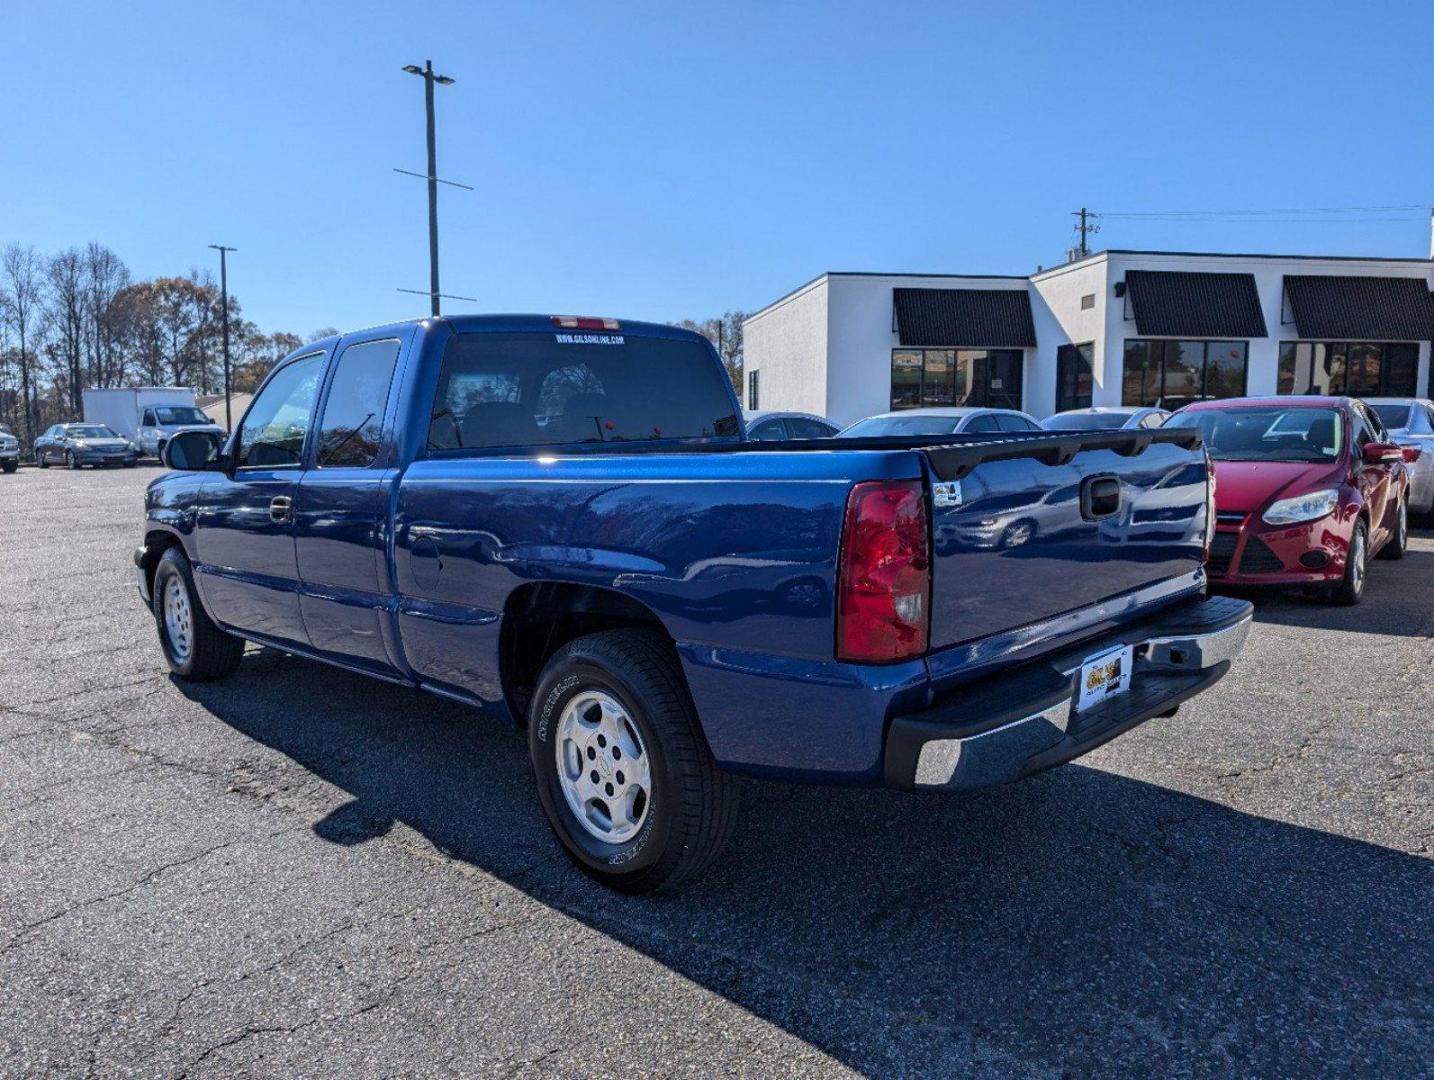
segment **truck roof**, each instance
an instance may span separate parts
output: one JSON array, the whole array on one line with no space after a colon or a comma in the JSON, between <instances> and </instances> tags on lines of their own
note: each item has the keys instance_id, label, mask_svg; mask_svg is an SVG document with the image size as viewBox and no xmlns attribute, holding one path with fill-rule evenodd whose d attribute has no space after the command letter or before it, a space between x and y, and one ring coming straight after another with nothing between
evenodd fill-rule
<instances>
[{"instance_id":1,"label":"truck roof","mask_svg":"<svg viewBox=\"0 0 1434 1080\"><path fill-rule=\"evenodd\" d=\"M628 333L640 336L685 340L706 340L702 335L690 330L662 323L625 319L611 320L617 323L616 329L595 329L563 327L555 323L556 319L568 316L553 314L462 314L430 318L417 318L363 329L365 331L392 328L396 330L437 322L446 323L455 333L500 332L571 332ZM337 340L331 337L307 343L303 348L308 349L322 341Z\"/></svg>"}]
</instances>

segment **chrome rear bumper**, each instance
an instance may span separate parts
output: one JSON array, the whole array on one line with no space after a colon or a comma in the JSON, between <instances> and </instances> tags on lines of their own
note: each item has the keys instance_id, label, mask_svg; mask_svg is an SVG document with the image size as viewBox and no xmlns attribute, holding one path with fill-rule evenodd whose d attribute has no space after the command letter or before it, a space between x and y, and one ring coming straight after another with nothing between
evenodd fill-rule
<instances>
[{"instance_id":1,"label":"chrome rear bumper","mask_svg":"<svg viewBox=\"0 0 1434 1080\"><path fill-rule=\"evenodd\" d=\"M893 718L886 740L884 778L889 785L905 789L968 789L1011 781L1078 757L1152 717L1166 713L1220 679L1243 648L1253 618L1252 604L1228 596L1189 601L1146 621L1105 636L1042 663L1027 666L961 687L925 710ZM1134 669L1128 689L1085 712L1076 712L1076 678L1085 659L1115 645L1134 645Z\"/></svg>"}]
</instances>

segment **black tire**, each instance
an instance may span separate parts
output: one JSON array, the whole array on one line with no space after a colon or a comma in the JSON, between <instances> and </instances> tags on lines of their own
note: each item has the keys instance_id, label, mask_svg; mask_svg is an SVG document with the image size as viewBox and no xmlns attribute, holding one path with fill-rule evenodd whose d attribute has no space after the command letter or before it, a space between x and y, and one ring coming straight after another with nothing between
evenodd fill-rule
<instances>
[{"instance_id":1,"label":"black tire","mask_svg":"<svg viewBox=\"0 0 1434 1080\"><path fill-rule=\"evenodd\" d=\"M37 468L46 469L49 467L49 461L45 454L37 450L34 455Z\"/></svg>"},{"instance_id":2,"label":"black tire","mask_svg":"<svg viewBox=\"0 0 1434 1080\"><path fill-rule=\"evenodd\" d=\"M163 466L164 464L163 456L165 447L167 444L167 440L159 440L156 445L155 459Z\"/></svg>"},{"instance_id":3,"label":"black tire","mask_svg":"<svg viewBox=\"0 0 1434 1080\"><path fill-rule=\"evenodd\" d=\"M219 628L208 616L199 600L190 564L181 548L171 547L164 552L155 571L152 590L152 607L163 652L170 667L177 676L188 681L205 681L223 678L233 673L239 665L245 645L244 640ZM165 606L166 591L175 580L184 591L188 606L188 632L191 643L186 651L177 646L167 625Z\"/></svg>"},{"instance_id":4,"label":"black tire","mask_svg":"<svg viewBox=\"0 0 1434 1080\"><path fill-rule=\"evenodd\" d=\"M18 469L19 465L18 460L7 460L3 464L3 471L7 474L14 474Z\"/></svg>"},{"instance_id":5,"label":"black tire","mask_svg":"<svg viewBox=\"0 0 1434 1080\"><path fill-rule=\"evenodd\" d=\"M66 451L65 456L66 467L71 470L77 470L81 467L72 451Z\"/></svg>"},{"instance_id":6,"label":"black tire","mask_svg":"<svg viewBox=\"0 0 1434 1080\"><path fill-rule=\"evenodd\" d=\"M1330 593L1331 602L1343 606L1355 606L1361 602L1364 589L1364 582L1367 572L1367 529L1365 523L1361 520L1356 522L1355 528L1352 534L1343 579Z\"/></svg>"},{"instance_id":7,"label":"black tire","mask_svg":"<svg viewBox=\"0 0 1434 1080\"><path fill-rule=\"evenodd\" d=\"M1394 533L1386 542L1384 546L1380 551L1378 557L1391 560L1398 560L1403 558L1408 546L1408 513L1407 500L1402 500L1398 506Z\"/></svg>"},{"instance_id":8,"label":"black tire","mask_svg":"<svg viewBox=\"0 0 1434 1080\"><path fill-rule=\"evenodd\" d=\"M705 741L673 645L656 631L634 628L593 633L566 644L549 660L538 681L529 715L529 748L540 800L547 819L566 852L582 871L604 885L626 893L646 893L697 875L719 854L733 830L741 797L738 782L718 768ZM580 694L598 691L616 700L640 733L651 776L651 793L639 831L624 843L608 843L588 831L565 798L558 763L559 725L566 705Z\"/></svg>"}]
</instances>

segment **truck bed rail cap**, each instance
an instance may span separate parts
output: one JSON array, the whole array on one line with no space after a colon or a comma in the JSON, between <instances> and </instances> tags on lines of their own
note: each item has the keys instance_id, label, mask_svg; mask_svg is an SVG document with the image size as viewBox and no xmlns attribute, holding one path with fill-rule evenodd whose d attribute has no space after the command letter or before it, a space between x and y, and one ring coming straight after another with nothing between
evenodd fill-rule
<instances>
[{"instance_id":1,"label":"truck bed rail cap","mask_svg":"<svg viewBox=\"0 0 1434 1080\"><path fill-rule=\"evenodd\" d=\"M959 480L985 461L1032 457L1051 465L1066 464L1082 451L1108 449L1127 457L1139 456L1154 443L1175 444L1191 451L1203 447L1203 435L1198 428L1174 428L1129 431L1057 432L1036 436L1015 435L976 442L923 446L934 472L942 481Z\"/></svg>"}]
</instances>

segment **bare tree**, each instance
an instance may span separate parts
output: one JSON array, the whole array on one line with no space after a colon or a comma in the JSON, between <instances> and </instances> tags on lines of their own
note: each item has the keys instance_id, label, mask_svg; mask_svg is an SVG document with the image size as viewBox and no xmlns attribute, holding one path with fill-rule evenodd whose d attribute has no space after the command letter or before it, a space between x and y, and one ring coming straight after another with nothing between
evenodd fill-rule
<instances>
[{"instance_id":1,"label":"bare tree","mask_svg":"<svg viewBox=\"0 0 1434 1080\"><path fill-rule=\"evenodd\" d=\"M114 321L112 308L116 298L130 284L130 272L121 258L108 247L93 241L87 245L84 258L86 312L90 353L89 383L96 386L118 386L124 379L124 355Z\"/></svg>"},{"instance_id":2,"label":"bare tree","mask_svg":"<svg viewBox=\"0 0 1434 1080\"><path fill-rule=\"evenodd\" d=\"M10 243L5 249L0 261L0 295L3 299L4 318L13 331L18 342L17 360L20 377L22 425L26 440L33 444L37 419L37 348L41 334L44 293L44 262L33 246Z\"/></svg>"},{"instance_id":3,"label":"bare tree","mask_svg":"<svg viewBox=\"0 0 1434 1080\"><path fill-rule=\"evenodd\" d=\"M47 314L57 336L54 345L57 363L66 371L70 410L77 416L81 410L82 368L85 352L86 311L87 303L84 256L78 248L70 248L51 258L46 266L47 300Z\"/></svg>"},{"instance_id":4,"label":"bare tree","mask_svg":"<svg viewBox=\"0 0 1434 1080\"><path fill-rule=\"evenodd\" d=\"M719 317L706 319L700 322L689 319L678 321L675 326L694 331L708 338L718 352L733 384L740 396L742 392L743 342L742 325L748 314L742 311L730 310Z\"/></svg>"}]
</instances>

